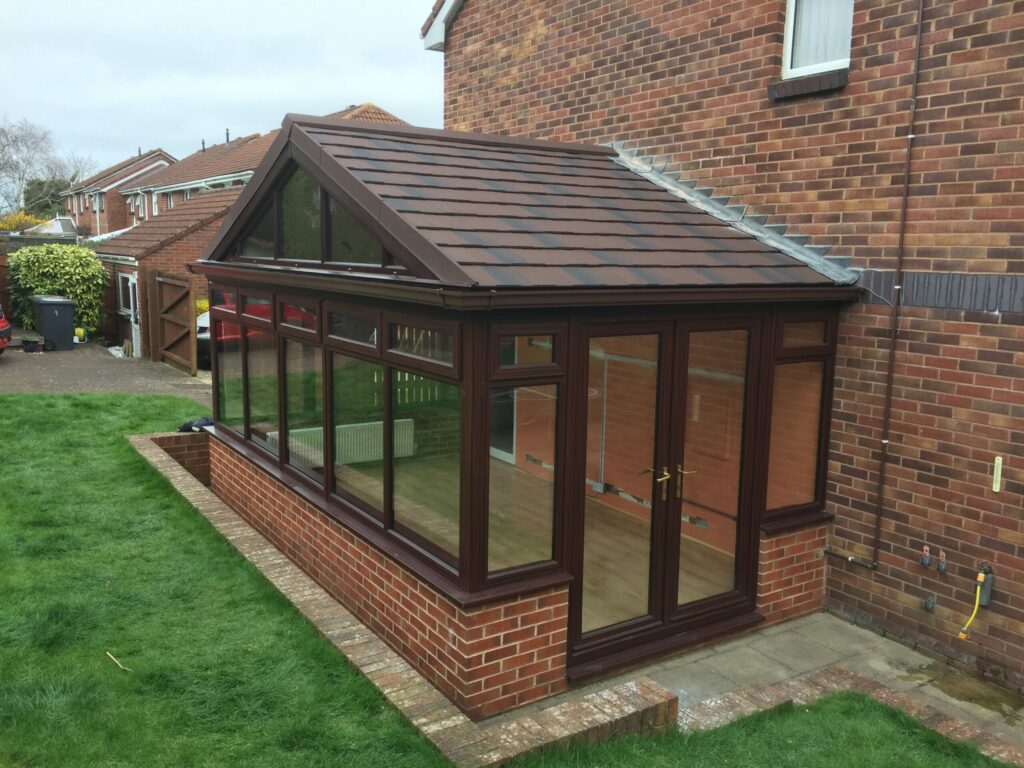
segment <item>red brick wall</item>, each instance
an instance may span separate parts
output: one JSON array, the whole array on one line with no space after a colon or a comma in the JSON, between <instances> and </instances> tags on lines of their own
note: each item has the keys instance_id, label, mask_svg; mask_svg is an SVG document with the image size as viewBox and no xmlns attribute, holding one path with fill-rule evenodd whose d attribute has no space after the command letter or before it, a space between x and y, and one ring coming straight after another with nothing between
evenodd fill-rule
<instances>
[{"instance_id":1,"label":"red brick wall","mask_svg":"<svg viewBox=\"0 0 1024 768\"><path fill-rule=\"evenodd\" d=\"M900 210L913 67L917 0L856 0L848 86L838 91L771 103L766 88L781 72L785 4L779 0L700 0L688 3L468 0L448 33L445 55L446 128L573 141L630 141L645 155L662 157L671 170L802 235L865 268L893 270L898 252ZM1024 684L1024 535L1020 523L1024 482L1024 339L1021 315L910 308L901 326L880 567L874 573L836 560L829 570L829 605L873 626L941 652L1011 684ZM910 271L1018 274L1024 270L1024 4L991 0L925 0L904 267ZM881 434L888 306L858 305L845 313L840 341L828 499L837 518L828 543L838 551L869 557ZM993 562L997 577L994 601L966 644L954 637L970 606L973 575L979 560ZM943 577L916 564L922 544L946 549L952 565ZM1005 489L996 495L990 490L992 459L1003 455ZM920 607L927 594L939 598L934 614Z\"/></svg>"},{"instance_id":2,"label":"red brick wall","mask_svg":"<svg viewBox=\"0 0 1024 768\"><path fill-rule=\"evenodd\" d=\"M801 530L762 538L760 544L757 605L769 624L802 616L821 609L825 598L826 565L824 552L828 529L825 524Z\"/></svg>"},{"instance_id":3,"label":"red brick wall","mask_svg":"<svg viewBox=\"0 0 1024 768\"><path fill-rule=\"evenodd\" d=\"M211 489L364 622L472 718L482 718L563 690L567 686L565 677L568 595L563 587L470 609L460 608L418 578L218 440L210 440Z\"/></svg>"},{"instance_id":4,"label":"red brick wall","mask_svg":"<svg viewBox=\"0 0 1024 768\"><path fill-rule=\"evenodd\" d=\"M206 486L210 486L210 461L209 434L205 432L170 433L151 436L152 440L192 475Z\"/></svg>"}]
</instances>

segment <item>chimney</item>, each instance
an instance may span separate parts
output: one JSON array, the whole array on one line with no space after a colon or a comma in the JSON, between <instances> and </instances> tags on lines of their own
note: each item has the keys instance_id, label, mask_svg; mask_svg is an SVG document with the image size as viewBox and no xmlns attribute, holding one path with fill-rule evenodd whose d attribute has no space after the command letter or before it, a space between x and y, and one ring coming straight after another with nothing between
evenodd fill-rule
<instances>
[{"instance_id":1,"label":"chimney","mask_svg":"<svg viewBox=\"0 0 1024 768\"><path fill-rule=\"evenodd\" d=\"M225 129L225 135L226 143L230 143L230 138L229 129Z\"/></svg>"},{"instance_id":2,"label":"chimney","mask_svg":"<svg viewBox=\"0 0 1024 768\"><path fill-rule=\"evenodd\" d=\"M139 146L138 149L138 155L140 158L142 154L141 150L141 146Z\"/></svg>"},{"instance_id":3,"label":"chimney","mask_svg":"<svg viewBox=\"0 0 1024 768\"><path fill-rule=\"evenodd\" d=\"M202 139L201 142L201 151L204 152L205 152L206 147L205 146L205 139Z\"/></svg>"}]
</instances>

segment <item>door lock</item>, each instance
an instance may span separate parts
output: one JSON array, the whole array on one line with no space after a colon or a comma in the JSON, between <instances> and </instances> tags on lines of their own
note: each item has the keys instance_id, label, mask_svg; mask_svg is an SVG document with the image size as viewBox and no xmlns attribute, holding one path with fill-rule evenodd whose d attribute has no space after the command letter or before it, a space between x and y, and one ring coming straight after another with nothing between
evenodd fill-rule
<instances>
[{"instance_id":1,"label":"door lock","mask_svg":"<svg viewBox=\"0 0 1024 768\"><path fill-rule=\"evenodd\" d=\"M682 498L682 485L684 476L689 475L696 474L698 470L684 470L681 464L677 464L676 474L677 472L676 495L677 500Z\"/></svg>"},{"instance_id":2,"label":"door lock","mask_svg":"<svg viewBox=\"0 0 1024 768\"><path fill-rule=\"evenodd\" d=\"M661 500L663 501L667 500L667 489L666 482L671 479L672 475L668 472L667 467L663 466L661 475L654 478L656 482L661 485ZM640 475L650 473L654 474L658 471L653 467L649 467L641 470Z\"/></svg>"}]
</instances>

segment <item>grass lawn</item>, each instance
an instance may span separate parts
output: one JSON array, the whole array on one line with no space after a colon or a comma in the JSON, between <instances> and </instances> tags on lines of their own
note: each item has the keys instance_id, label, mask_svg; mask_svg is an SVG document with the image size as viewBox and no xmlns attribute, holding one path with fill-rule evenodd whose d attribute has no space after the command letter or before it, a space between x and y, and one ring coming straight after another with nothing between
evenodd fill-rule
<instances>
[{"instance_id":1,"label":"grass lawn","mask_svg":"<svg viewBox=\"0 0 1024 768\"><path fill-rule=\"evenodd\" d=\"M425 740L296 613L126 442L125 434L166 431L203 414L195 402L168 397L0 395L0 764L2 768L246 766L339 766L439 766L445 763ZM622 740L606 745L587 745L522 761L519 766L753 766L946 768L995 765L967 747L957 746L870 700L843 694L816 705L754 717L712 733ZM122 671L107 656L108 651L132 671Z\"/></svg>"}]
</instances>

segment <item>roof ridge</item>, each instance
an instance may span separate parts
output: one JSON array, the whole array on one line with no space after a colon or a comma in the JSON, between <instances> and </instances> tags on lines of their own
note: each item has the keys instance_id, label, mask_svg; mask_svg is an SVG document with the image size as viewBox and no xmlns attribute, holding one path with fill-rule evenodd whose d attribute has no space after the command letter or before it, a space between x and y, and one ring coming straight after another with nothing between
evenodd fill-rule
<instances>
[{"instance_id":1,"label":"roof ridge","mask_svg":"<svg viewBox=\"0 0 1024 768\"><path fill-rule=\"evenodd\" d=\"M722 202L726 198L715 198L692 182L682 181L680 173L665 173L668 161L660 157L648 158L640 155L639 150L627 148L625 142L612 142L608 145L618 153L613 161L664 189L694 207L711 215L730 226L799 261L820 274L842 285L856 284L860 276L860 270L845 267L800 242L804 238L800 236L796 239L785 234L776 225L768 225L757 217L745 215L746 205L728 205Z\"/></svg>"}]
</instances>

